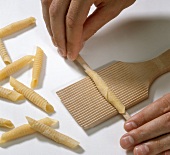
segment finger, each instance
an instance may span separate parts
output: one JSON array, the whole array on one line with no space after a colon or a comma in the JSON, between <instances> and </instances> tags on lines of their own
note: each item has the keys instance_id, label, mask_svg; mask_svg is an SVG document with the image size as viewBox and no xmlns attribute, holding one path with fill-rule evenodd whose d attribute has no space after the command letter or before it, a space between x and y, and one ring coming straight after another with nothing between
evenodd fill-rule
<instances>
[{"instance_id":1,"label":"finger","mask_svg":"<svg viewBox=\"0 0 170 155\"><path fill-rule=\"evenodd\" d=\"M162 136L158 138L154 139L142 144L135 147L134 150L134 155L156 155L161 153L162 152L164 152L164 154L165 155L165 154L164 150L165 151L170 149L170 134L168 134L163 136ZM166 154L169 154L169 151L167 151Z\"/></svg>"},{"instance_id":2,"label":"finger","mask_svg":"<svg viewBox=\"0 0 170 155\"><path fill-rule=\"evenodd\" d=\"M134 129L141 126L146 123L166 113L170 111L170 94L168 94L166 95L149 105L140 112L135 115L128 120L125 124L124 126L125 130L129 132L130 131L133 129Z\"/></svg>"},{"instance_id":3,"label":"finger","mask_svg":"<svg viewBox=\"0 0 170 155\"><path fill-rule=\"evenodd\" d=\"M120 143L122 147L122 148L127 149L143 142L159 136L165 134L169 133L170 131L170 112L167 113L155 119L150 122L149 122L138 128L133 130L126 134L121 138Z\"/></svg>"},{"instance_id":4,"label":"finger","mask_svg":"<svg viewBox=\"0 0 170 155\"><path fill-rule=\"evenodd\" d=\"M126 8L132 5L136 0L130 0L126 1L126 2L124 6L124 8Z\"/></svg>"},{"instance_id":5,"label":"finger","mask_svg":"<svg viewBox=\"0 0 170 155\"><path fill-rule=\"evenodd\" d=\"M52 2L49 10L50 14L50 20L51 28L53 36L54 41L58 48L60 55L65 56L66 56L66 40L65 23L65 17L67 13L68 8L71 0L53 0Z\"/></svg>"},{"instance_id":6,"label":"finger","mask_svg":"<svg viewBox=\"0 0 170 155\"><path fill-rule=\"evenodd\" d=\"M41 0L42 8L43 16L46 26L47 29L51 37L52 37L52 33L50 24L49 9L49 8L51 4L52 0Z\"/></svg>"},{"instance_id":7,"label":"finger","mask_svg":"<svg viewBox=\"0 0 170 155\"><path fill-rule=\"evenodd\" d=\"M159 154L157 155L170 155L170 150L168 150Z\"/></svg>"},{"instance_id":8,"label":"finger","mask_svg":"<svg viewBox=\"0 0 170 155\"><path fill-rule=\"evenodd\" d=\"M123 9L126 2L127 1L121 0L122 1L114 0L109 3L104 5L100 4L98 4L97 9L89 16L84 25L83 38L83 40L86 40L90 38L95 33L104 25L117 16L122 10Z\"/></svg>"},{"instance_id":9,"label":"finger","mask_svg":"<svg viewBox=\"0 0 170 155\"><path fill-rule=\"evenodd\" d=\"M91 6L93 4L92 0L85 0L87 1L79 0L72 0L67 14L66 21L66 28L67 46L67 55L68 59L73 60L75 60L78 55L78 54L81 49L83 45L83 40L82 36L83 32L83 25L86 19Z\"/></svg>"}]
</instances>

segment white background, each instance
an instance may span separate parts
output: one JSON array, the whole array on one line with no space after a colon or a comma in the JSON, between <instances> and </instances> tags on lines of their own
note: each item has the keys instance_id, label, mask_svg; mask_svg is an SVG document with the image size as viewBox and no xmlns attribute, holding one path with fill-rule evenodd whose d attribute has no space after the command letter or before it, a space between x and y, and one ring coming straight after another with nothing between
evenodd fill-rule
<instances>
[{"instance_id":1,"label":"white background","mask_svg":"<svg viewBox=\"0 0 170 155\"><path fill-rule=\"evenodd\" d=\"M60 124L57 130L70 136L81 142L80 143L82 148L75 151L73 151L55 143L38 134L36 134L19 139L0 146L0 154L7 155L48 155L73 155L77 154L88 155L131 155L133 152L127 152L120 147L119 142L120 138L125 132L123 128L124 121L121 116L117 116L102 124L92 129L85 131L78 125L60 101L60 99L55 95L55 91L76 81L82 79L85 75L81 69L72 62L66 61L59 56L55 48L52 44L49 36L46 30L42 17L40 1L30 0L0 0L0 28L12 22L23 19L30 16L34 16L37 20L37 26L33 28L13 36L5 38L5 44L13 61L27 54L34 54L37 45L41 47L45 52L46 56L42 75L44 76L41 81L41 85L36 91L42 95L55 107L56 113L49 117L59 120ZM148 60L159 55L160 54L170 47L170 0L141 0L136 2L133 6L123 11L118 17L103 28L87 42L81 54L88 63L94 70L115 60L119 60L129 62L136 62ZM26 101L19 103L13 103L6 100L0 100L0 117L12 120L16 127L27 122L24 116L29 116L38 119L49 116L31 104L30 102ZM149 99L128 110L128 112L132 115L143 108L150 103L170 91L170 74L168 73L159 78L152 86ZM31 80L31 66L25 68L13 76L27 85L29 85ZM11 88L7 80L0 83L0 84L6 87ZM0 70L4 67L4 63L0 60ZM0 128L0 135L7 130Z\"/></svg>"}]
</instances>

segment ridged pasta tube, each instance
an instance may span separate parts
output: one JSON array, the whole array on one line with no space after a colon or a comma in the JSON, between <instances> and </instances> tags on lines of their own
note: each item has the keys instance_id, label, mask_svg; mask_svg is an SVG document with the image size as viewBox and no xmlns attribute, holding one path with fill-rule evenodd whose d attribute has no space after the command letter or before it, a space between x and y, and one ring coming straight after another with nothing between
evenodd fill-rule
<instances>
[{"instance_id":1,"label":"ridged pasta tube","mask_svg":"<svg viewBox=\"0 0 170 155\"><path fill-rule=\"evenodd\" d=\"M34 57L35 56L30 55L26 55L28 56L25 56L19 59L8 65L4 68L1 70L0 71L0 81L1 81L8 77L19 70L26 66L28 64L32 62Z\"/></svg>"},{"instance_id":2,"label":"ridged pasta tube","mask_svg":"<svg viewBox=\"0 0 170 155\"><path fill-rule=\"evenodd\" d=\"M80 143L75 140L63 134L58 132L52 128L37 121L29 117L26 117L28 121L29 125L30 123L31 128L37 131L43 135L58 143L62 144L68 147L74 149L72 148L76 148L79 144Z\"/></svg>"},{"instance_id":3,"label":"ridged pasta tube","mask_svg":"<svg viewBox=\"0 0 170 155\"><path fill-rule=\"evenodd\" d=\"M0 86L0 97L3 98L10 100L14 102L21 100L25 99L23 98L25 97L21 94L15 91L8 89L4 88Z\"/></svg>"},{"instance_id":4,"label":"ridged pasta tube","mask_svg":"<svg viewBox=\"0 0 170 155\"><path fill-rule=\"evenodd\" d=\"M1 38L0 40L0 55L2 58L2 59L6 65L10 64L12 62L10 56L9 56L4 44Z\"/></svg>"},{"instance_id":5,"label":"ridged pasta tube","mask_svg":"<svg viewBox=\"0 0 170 155\"><path fill-rule=\"evenodd\" d=\"M36 21L34 17L31 17L24 19L10 24L0 29L0 38L3 38L13 34L30 26L35 24L35 20Z\"/></svg>"},{"instance_id":6,"label":"ridged pasta tube","mask_svg":"<svg viewBox=\"0 0 170 155\"><path fill-rule=\"evenodd\" d=\"M120 114L125 114L126 110L125 112L125 107L116 96L109 88L102 78L94 71L89 68L88 67L85 71L91 78L94 82L96 85L96 86L98 89L108 102L109 102L117 109Z\"/></svg>"},{"instance_id":7,"label":"ridged pasta tube","mask_svg":"<svg viewBox=\"0 0 170 155\"><path fill-rule=\"evenodd\" d=\"M54 111L54 109L52 105L47 102L47 100L46 100L41 96L33 90L29 88L23 84L12 77L10 77L10 85L18 92L24 95L25 97L26 98L36 105L40 108L48 113L53 113Z\"/></svg>"},{"instance_id":8,"label":"ridged pasta tube","mask_svg":"<svg viewBox=\"0 0 170 155\"><path fill-rule=\"evenodd\" d=\"M17 139L21 137L22 137L32 134L36 132L35 130L31 128L29 124L25 124L23 125L22 125L2 134L0 139L0 143L4 143L12 140ZM58 122L58 121L47 117L38 121L40 122L47 125L48 126L53 126L57 124Z\"/></svg>"},{"instance_id":9,"label":"ridged pasta tube","mask_svg":"<svg viewBox=\"0 0 170 155\"><path fill-rule=\"evenodd\" d=\"M32 80L31 84L31 88L33 88L37 87L39 80L40 75L43 62L43 58L44 54L43 50L39 47L37 47L36 55L35 56L33 65Z\"/></svg>"},{"instance_id":10,"label":"ridged pasta tube","mask_svg":"<svg viewBox=\"0 0 170 155\"><path fill-rule=\"evenodd\" d=\"M13 128L15 127L11 121L3 118L0 118L0 127Z\"/></svg>"}]
</instances>

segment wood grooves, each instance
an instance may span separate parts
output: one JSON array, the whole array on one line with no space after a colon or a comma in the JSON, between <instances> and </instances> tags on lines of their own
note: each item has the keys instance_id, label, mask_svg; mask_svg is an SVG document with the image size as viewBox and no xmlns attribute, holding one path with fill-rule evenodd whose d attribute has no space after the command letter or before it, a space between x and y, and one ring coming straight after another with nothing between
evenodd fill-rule
<instances>
[{"instance_id":1,"label":"wood grooves","mask_svg":"<svg viewBox=\"0 0 170 155\"><path fill-rule=\"evenodd\" d=\"M168 72L170 69L170 61L168 61L170 57L170 50L169 50L157 58L153 59L149 61L138 63L128 63L118 62L107 67L99 71L98 73L107 84L110 88L125 106L127 109L135 105L148 98L149 87L155 79L164 73ZM57 94L60 98L62 102L71 114L81 127L88 129L97 125L114 116L118 113L114 107L109 103L105 100L96 87L93 81L88 77L83 79L57 92Z\"/></svg>"}]
</instances>

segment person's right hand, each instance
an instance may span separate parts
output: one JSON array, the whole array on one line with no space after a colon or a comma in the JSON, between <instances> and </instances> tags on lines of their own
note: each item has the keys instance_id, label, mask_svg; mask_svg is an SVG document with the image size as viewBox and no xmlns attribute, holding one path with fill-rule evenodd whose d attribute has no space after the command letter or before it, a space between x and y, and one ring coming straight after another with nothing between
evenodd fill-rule
<instances>
[{"instance_id":1,"label":"person's right hand","mask_svg":"<svg viewBox=\"0 0 170 155\"><path fill-rule=\"evenodd\" d=\"M170 93L166 95L165 95L161 98L150 104L141 111L133 116L126 122L125 123L124 127L127 132L120 140L120 144L123 148L128 150L133 149L134 155L170 155Z\"/></svg>"},{"instance_id":2,"label":"person's right hand","mask_svg":"<svg viewBox=\"0 0 170 155\"><path fill-rule=\"evenodd\" d=\"M78 55L78 54L83 46L84 41L85 41L89 38L98 30L104 25L117 16L122 10L131 5L136 1L134 0L40 0L42 1L42 5L43 15L48 31L53 41L54 45L58 46L59 54L70 59L71 60L75 60ZM88 17L88 15L90 8L93 4L95 5L97 9Z\"/></svg>"}]
</instances>

